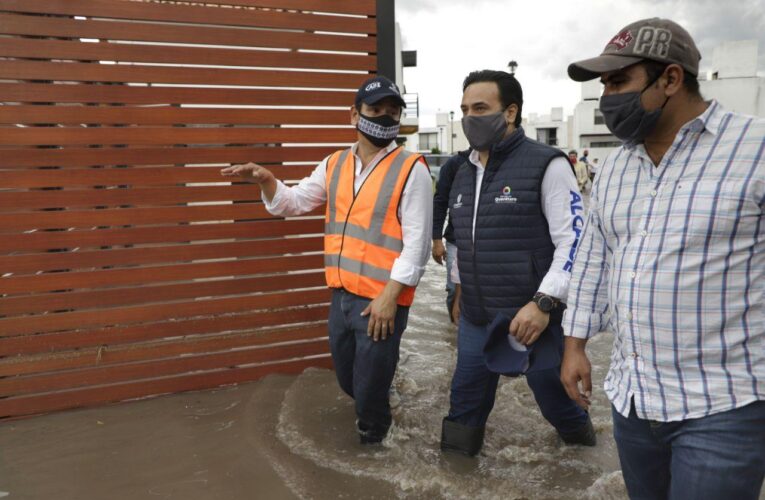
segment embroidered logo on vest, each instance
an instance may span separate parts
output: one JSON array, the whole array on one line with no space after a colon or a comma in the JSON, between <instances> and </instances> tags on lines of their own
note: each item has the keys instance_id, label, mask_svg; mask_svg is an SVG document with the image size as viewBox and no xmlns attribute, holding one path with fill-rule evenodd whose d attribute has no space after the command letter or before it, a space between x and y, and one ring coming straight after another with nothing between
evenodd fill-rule
<instances>
[{"instance_id":1,"label":"embroidered logo on vest","mask_svg":"<svg viewBox=\"0 0 765 500\"><path fill-rule=\"evenodd\" d=\"M457 209L462 207L462 195L460 192L457 197L457 202L453 205L453 209Z\"/></svg>"},{"instance_id":2,"label":"embroidered logo on vest","mask_svg":"<svg viewBox=\"0 0 765 500\"><path fill-rule=\"evenodd\" d=\"M499 204L500 203L515 203L518 201L517 198L513 197L511 188L509 186L505 186L502 191L502 195L495 197L495 203Z\"/></svg>"}]
</instances>

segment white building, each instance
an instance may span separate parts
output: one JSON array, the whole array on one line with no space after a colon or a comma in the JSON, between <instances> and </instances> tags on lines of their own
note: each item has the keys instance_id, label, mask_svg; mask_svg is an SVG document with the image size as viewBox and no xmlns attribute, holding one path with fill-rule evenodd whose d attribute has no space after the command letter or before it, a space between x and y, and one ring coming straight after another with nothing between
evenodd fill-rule
<instances>
[{"instance_id":1,"label":"white building","mask_svg":"<svg viewBox=\"0 0 765 500\"><path fill-rule=\"evenodd\" d=\"M584 149L589 150L589 158L591 162L597 158L600 164L610 152L622 144L607 128L602 114L599 110L599 99L603 88L598 79L581 83L581 101L576 105L572 119L572 148L578 150L581 155Z\"/></svg>"},{"instance_id":2,"label":"white building","mask_svg":"<svg viewBox=\"0 0 765 500\"><path fill-rule=\"evenodd\" d=\"M566 117L564 116L562 107L556 107L551 109L550 115L539 115L535 113L528 114L528 117L523 119L522 125L524 128L526 136L548 145L556 147L567 151L571 143L571 125L572 117Z\"/></svg>"},{"instance_id":3,"label":"white building","mask_svg":"<svg viewBox=\"0 0 765 500\"><path fill-rule=\"evenodd\" d=\"M424 153L429 153L436 150L443 154L448 154L467 149L469 145L462 129L461 120L456 113L451 113L441 112L436 114L436 127L420 127L419 132L408 138L407 143L407 148L413 151Z\"/></svg>"},{"instance_id":4,"label":"white building","mask_svg":"<svg viewBox=\"0 0 765 500\"><path fill-rule=\"evenodd\" d=\"M750 115L765 117L765 77L757 76L758 48L757 40L725 42L715 49L712 58L712 68L706 78L700 78L700 90L705 99L716 99L728 110Z\"/></svg>"}]
</instances>

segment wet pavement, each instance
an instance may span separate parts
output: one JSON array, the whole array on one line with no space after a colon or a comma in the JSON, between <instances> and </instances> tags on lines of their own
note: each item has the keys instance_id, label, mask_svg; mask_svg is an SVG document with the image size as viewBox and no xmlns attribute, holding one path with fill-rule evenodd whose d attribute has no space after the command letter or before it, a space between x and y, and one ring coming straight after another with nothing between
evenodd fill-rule
<instances>
[{"instance_id":1,"label":"wet pavement","mask_svg":"<svg viewBox=\"0 0 765 500\"><path fill-rule=\"evenodd\" d=\"M605 332L588 343L595 383L591 413L599 443L593 448L562 446L553 428L544 421L523 378L501 381L495 407L488 423L484 448L476 459L442 454L439 449L440 423L448 408L448 388L455 359L455 328L448 321L444 304L445 270L431 262L419 290L402 343L401 359L394 385L394 427L382 446L362 447L355 433L352 401L339 390L332 372L313 368L296 377L272 376L253 383L210 391L174 395L100 408L65 412L0 424L0 498L17 499L259 499L330 498L613 499L626 498L613 439L609 404L602 390L612 338Z\"/></svg>"}]
</instances>

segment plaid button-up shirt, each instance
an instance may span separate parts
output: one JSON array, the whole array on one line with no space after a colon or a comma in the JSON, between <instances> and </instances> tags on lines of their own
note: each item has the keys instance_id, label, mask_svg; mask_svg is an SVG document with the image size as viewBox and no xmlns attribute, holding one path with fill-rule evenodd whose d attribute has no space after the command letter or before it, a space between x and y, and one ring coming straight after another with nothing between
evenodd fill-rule
<instances>
[{"instance_id":1,"label":"plaid button-up shirt","mask_svg":"<svg viewBox=\"0 0 765 500\"><path fill-rule=\"evenodd\" d=\"M595 181L588 215L573 270L564 325L566 335L587 339L610 326L615 333L610 368L605 381L605 391L619 413L628 416L632 397L639 417L663 422L695 418L740 407L765 397L765 120L724 111L714 100L702 115L683 126L658 166L654 166L642 145L631 148L623 147L609 155Z\"/></svg>"}]
</instances>

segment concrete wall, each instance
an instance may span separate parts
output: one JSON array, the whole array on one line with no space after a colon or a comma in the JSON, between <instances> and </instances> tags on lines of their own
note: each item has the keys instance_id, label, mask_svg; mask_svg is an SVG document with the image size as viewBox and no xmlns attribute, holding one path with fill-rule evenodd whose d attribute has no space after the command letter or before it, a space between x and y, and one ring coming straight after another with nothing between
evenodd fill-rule
<instances>
[{"instance_id":1,"label":"concrete wall","mask_svg":"<svg viewBox=\"0 0 765 500\"><path fill-rule=\"evenodd\" d=\"M765 78L759 77L751 77L747 78L736 78L700 81L700 90L705 99L717 99L726 109L749 115L765 117Z\"/></svg>"},{"instance_id":2,"label":"concrete wall","mask_svg":"<svg viewBox=\"0 0 765 500\"><path fill-rule=\"evenodd\" d=\"M748 77L755 77L757 72L758 52L758 40L745 40L743 41L731 41L725 42L714 49L712 59L713 66L711 73L715 75L711 79L743 78Z\"/></svg>"}]
</instances>

